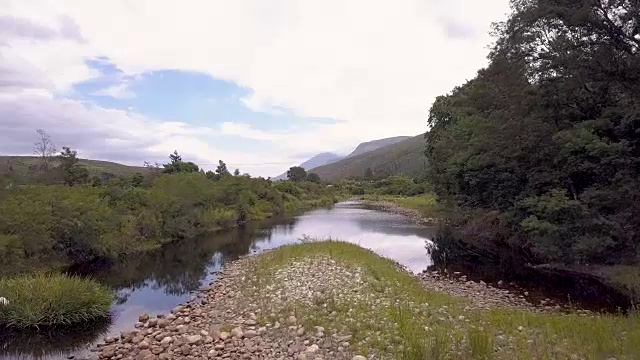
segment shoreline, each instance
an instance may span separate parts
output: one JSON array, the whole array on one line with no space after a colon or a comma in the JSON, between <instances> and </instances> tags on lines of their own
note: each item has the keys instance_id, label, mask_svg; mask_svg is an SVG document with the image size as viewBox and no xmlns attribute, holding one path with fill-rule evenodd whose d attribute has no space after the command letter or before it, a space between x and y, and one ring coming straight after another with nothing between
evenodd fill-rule
<instances>
[{"instance_id":1,"label":"shoreline","mask_svg":"<svg viewBox=\"0 0 640 360\"><path fill-rule=\"evenodd\" d=\"M122 332L119 337L107 337L92 350L93 354L85 359L118 359L127 358L146 360L198 357L219 358L241 358L248 354L249 358L270 359L315 359L312 355L322 352L325 341L336 358L345 359L356 359L359 354L349 352L344 340L350 335L336 333L333 337L327 338L321 328L306 329L293 319L299 311L294 309L283 315L274 316L273 312L267 314L263 307L272 305L254 306L247 292L257 289L251 283L258 265L264 259L279 250L273 249L259 254L245 255L227 264L219 271L217 279L196 292L189 300L176 306L169 314L141 314L138 322L134 324L131 331ZM550 306L538 307L529 303L523 298L506 290L495 288L486 284L469 281L456 281L434 272L412 273L397 262L386 259L394 264L396 270L419 281L426 290L433 290L470 301L467 309L483 309L508 308L543 313L555 312L559 309ZM325 273L316 279L325 282L327 274L332 272L336 262L322 262L312 266L319 271L321 267ZM285 277L289 283L300 284L300 279ZM339 281L348 282L353 274L349 273ZM281 344L280 338L288 339L285 344ZM271 342L266 346L269 341L277 343L276 349Z\"/></svg>"},{"instance_id":2,"label":"shoreline","mask_svg":"<svg viewBox=\"0 0 640 360\"><path fill-rule=\"evenodd\" d=\"M312 360L421 359L432 351L441 351L455 358L469 359L478 357L477 341L482 342L481 354L493 354L495 359L509 359L535 353L542 356L558 351L570 358L583 359L597 351L622 359L627 354L636 354L630 345L640 333L625 317L609 318L587 313L561 313L551 306L536 308L517 295L480 283L466 284L464 290L451 291L452 280L435 273L412 274L397 263L354 244L336 241L311 241L286 246L256 255L247 255L225 265L219 273L218 279L196 293L194 298L177 306L170 313L151 316L142 313L132 330L107 338L98 345L90 359L124 359L147 360L174 359L265 359ZM595 334L592 330L596 324L601 328Z\"/></svg>"}]
</instances>

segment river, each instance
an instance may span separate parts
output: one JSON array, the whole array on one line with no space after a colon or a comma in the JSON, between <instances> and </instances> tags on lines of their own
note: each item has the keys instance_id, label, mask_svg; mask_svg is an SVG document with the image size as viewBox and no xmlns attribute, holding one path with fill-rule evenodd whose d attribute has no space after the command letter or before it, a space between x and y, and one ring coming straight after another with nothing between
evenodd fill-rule
<instances>
[{"instance_id":1,"label":"river","mask_svg":"<svg viewBox=\"0 0 640 360\"><path fill-rule=\"evenodd\" d=\"M0 359L65 359L74 354L77 359L91 356L90 348L104 337L118 335L122 331L131 329L141 313L155 314L166 313L178 304L187 300L195 291L215 280L217 271L227 262L249 253L257 253L283 245L297 242L304 236L339 239L355 243L397 261L413 272L419 272L431 265L431 260L426 253L425 244L435 233L435 229L422 227L403 216L364 208L359 202L342 202L329 209L320 209L307 212L295 217L250 224L242 228L226 231L195 239L189 239L169 244L158 251L137 256L112 264L95 264L91 267L76 268L72 271L85 275L90 275L116 290L117 300L113 307L111 320L100 323L95 323L69 331L56 330L51 332L13 333L0 329Z\"/></svg>"}]
</instances>

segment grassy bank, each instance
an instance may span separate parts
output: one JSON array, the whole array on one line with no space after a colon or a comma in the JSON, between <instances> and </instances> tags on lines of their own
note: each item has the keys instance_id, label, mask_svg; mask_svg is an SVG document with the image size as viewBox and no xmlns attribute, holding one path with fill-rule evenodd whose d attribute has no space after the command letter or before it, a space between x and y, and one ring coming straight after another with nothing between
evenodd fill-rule
<instances>
[{"instance_id":1,"label":"grassy bank","mask_svg":"<svg viewBox=\"0 0 640 360\"><path fill-rule=\"evenodd\" d=\"M261 297L293 280L282 276L284 270L317 258L329 259L338 267L349 269L346 273L357 280L344 282L355 288L315 294L312 305L289 301L278 317L294 312L297 318L304 319L306 327L321 326L348 335L350 344L361 354L376 354L380 358L427 359L602 359L613 357L620 359L640 359L640 317L636 314L630 316L562 314L537 314L519 310L496 309L490 310L474 310L467 300L424 289L418 278L397 269L394 263L356 245L339 242L317 242L283 247L262 255L255 261L252 271L254 276L246 289L255 289ZM301 267L306 271L320 274L331 273L328 269L312 269ZM267 318L262 321L274 321Z\"/></svg>"},{"instance_id":2,"label":"grassy bank","mask_svg":"<svg viewBox=\"0 0 640 360\"><path fill-rule=\"evenodd\" d=\"M436 218L441 215L442 209L437 203L435 195L431 194L423 194L409 197L396 195L385 195L370 194L359 196L363 200L379 202L389 202L408 209L417 210L424 218Z\"/></svg>"},{"instance_id":3,"label":"grassy bank","mask_svg":"<svg viewBox=\"0 0 640 360\"><path fill-rule=\"evenodd\" d=\"M18 328L69 325L76 324L108 316L111 304L114 299L112 292L107 288L92 280L60 275L49 275L40 274L0 279L0 294L8 300L7 304L0 304L0 325Z\"/></svg>"}]
</instances>

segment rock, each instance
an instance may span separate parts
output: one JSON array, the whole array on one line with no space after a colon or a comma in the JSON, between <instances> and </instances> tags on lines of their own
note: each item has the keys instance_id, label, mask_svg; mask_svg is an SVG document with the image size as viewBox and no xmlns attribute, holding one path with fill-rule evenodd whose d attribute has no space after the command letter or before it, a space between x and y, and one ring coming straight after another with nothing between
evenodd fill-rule
<instances>
[{"instance_id":1,"label":"rock","mask_svg":"<svg viewBox=\"0 0 640 360\"><path fill-rule=\"evenodd\" d=\"M351 359L354 360L367 360L366 357L365 357L361 355L356 355Z\"/></svg>"},{"instance_id":2,"label":"rock","mask_svg":"<svg viewBox=\"0 0 640 360\"><path fill-rule=\"evenodd\" d=\"M191 354L191 347L189 345L185 344L180 347L180 351L182 355L187 356Z\"/></svg>"},{"instance_id":3,"label":"rock","mask_svg":"<svg viewBox=\"0 0 640 360\"><path fill-rule=\"evenodd\" d=\"M169 336L167 336L163 338L162 339L160 342L161 345L166 346L167 346L173 342L173 338Z\"/></svg>"},{"instance_id":4,"label":"rock","mask_svg":"<svg viewBox=\"0 0 640 360\"><path fill-rule=\"evenodd\" d=\"M148 349L150 346L149 342L146 340L142 340L142 341L138 343L138 348L141 349Z\"/></svg>"},{"instance_id":5,"label":"rock","mask_svg":"<svg viewBox=\"0 0 640 360\"><path fill-rule=\"evenodd\" d=\"M242 329L239 327L237 327L231 330L231 335L234 337L238 338L242 338L244 334L243 333Z\"/></svg>"},{"instance_id":6,"label":"rock","mask_svg":"<svg viewBox=\"0 0 640 360\"><path fill-rule=\"evenodd\" d=\"M143 323L149 320L150 317L149 316L147 313L142 313L139 317L139 322L142 322Z\"/></svg>"},{"instance_id":7,"label":"rock","mask_svg":"<svg viewBox=\"0 0 640 360\"><path fill-rule=\"evenodd\" d=\"M257 325L257 324L256 320L252 319L248 320L247 321L246 319L245 324L249 326L253 326Z\"/></svg>"},{"instance_id":8,"label":"rock","mask_svg":"<svg viewBox=\"0 0 640 360\"><path fill-rule=\"evenodd\" d=\"M218 355L218 351L216 350L210 350L208 353L208 357L211 358L216 358Z\"/></svg>"},{"instance_id":9,"label":"rock","mask_svg":"<svg viewBox=\"0 0 640 360\"><path fill-rule=\"evenodd\" d=\"M295 316L291 315L287 320L287 323L290 325L296 325L297 321L297 320Z\"/></svg>"},{"instance_id":10,"label":"rock","mask_svg":"<svg viewBox=\"0 0 640 360\"><path fill-rule=\"evenodd\" d=\"M148 350L144 349L146 350L141 350L138 354L135 359L138 360L151 360L156 358L156 356L149 350Z\"/></svg>"},{"instance_id":11,"label":"rock","mask_svg":"<svg viewBox=\"0 0 640 360\"><path fill-rule=\"evenodd\" d=\"M109 345L111 346L106 346L102 348L101 355L101 357L106 358L110 358L116 355L115 354L116 349L115 345Z\"/></svg>"},{"instance_id":12,"label":"rock","mask_svg":"<svg viewBox=\"0 0 640 360\"><path fill-rule=\"evenodd\" d=\"M193 336L188 336L187 339L188 344L193 345L202 342L202 336L200 335L191 335Z\"/></svg>"},{"instance_id":13,"label":"rock","mask_svg":"<svg viewBox=\"0 0 640 360\"><path fill-rule=\"evenodd\" d=\"M257 335L257 332L253 330L247 330L244 334L245 337L247 338L251 338Z\"/></svg>"},{"instance_id":14,"label":"rock","mask_svg":"<svg viewBox=\"0 0 640 360\"><path fill-rule=\"evenodd\" d=\"M135 336L134 336L131 341L133 344L137 344L144 340L144 336L143 336L139 334Z\"/></svg>"},{"instance_id":15,"label":"rock","mask_svg":"<svg viewBox=\"0 0 640 360\"><path fill-rule=\"evenodd\" d=\"M150 318L148 321L148 326L151 327L155 327L157 324L158 323L158 319L156 318Z\"/></svg>"},{"instance_id":16,"label":"rock","mask_svg":"<svg viewBox=\"0 0 640 360\"><path fill-rule=\"evenodd\" d=\"M302 353L302 354L297 355L296 360L307 360L307 358L306 354Z\"/></svg>"},{"instance_id":17,"label":"rock","mask_svg":"<svg viewBox=\"0 0 640 360\"><path fill-rule=\"evenodd\" d=\"M223 342L225 340L229 337L229 333L225 332L221 332L220 334L220 338Z\"/></svg>"},{"instance_id":18,"label":"rock","mask_svg":"<svg viewBox=\"0 0 640 360\"><path fill-rule=\"evenodd\" d=\"M319 346L315 344L312 345L306 348L306 352L309 353L314 353L318 351L319 350Z\"/></svg>"},{"instance_id":19,"label":"rock","mask_svg":"<svg viewBox=\"0 0 640 360\"><path fill-rule=\"evenodd\" d=\"M111 337L105 337L104 340L105 343L108 344L114 343L116 341L115 338Z\"/></svg>"},{"instance_id":20,"label":"rock","mask_svg":"<svg viewBox=\"0 0 640 360\"><path fill-rule=\"evenodd\" d=\"M303 336L305 333L305 329L306 328L302 327L298 329L296 333L299 336Z\"/></svg>"},{"instance_id":21,"label":"rock","mask_svg":"<svg viewBox=\"0 0 640 360\"><path fill-rule=\"evenodd\" d=\"M158 327L163 328L164 328L170 324L169 320L166 318L162 318L164 319L158 319L157 324Z\"/></svg>"}]
</instances>

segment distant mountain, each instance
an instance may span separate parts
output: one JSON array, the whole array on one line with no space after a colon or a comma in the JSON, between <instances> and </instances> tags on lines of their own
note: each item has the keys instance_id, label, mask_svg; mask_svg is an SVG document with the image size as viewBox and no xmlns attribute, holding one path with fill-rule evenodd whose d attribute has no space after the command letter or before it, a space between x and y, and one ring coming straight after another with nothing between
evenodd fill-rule
<instances>
[{"instance_id":1,"label":"distant mountain","mask_svg":"<svg viewBox=\"0 0 640 360\"><path fill-rule=\"evenodd\" d=\"M414 176L422 174L426 169L426 159L424 152L426 144L424 135L418 135L367 152L349 156L339 161L311 169L311 171L318 174L323 180L330 181L353 177L363 177L368 167L371 168L374 177L381 177L393 174L405 174L409 176Z\"/></svg>"},{"instance_id":2,"label":"distant mountain","mask_svg":"<svg viewBox=\"0 0 640 360\"><path fill-rule=\"evenodd\" d=\"M11 171L17 179L23 179L18 182L28 182L29 175L32 174L32 169L37 168L41 163L40 157L32 156L0 156L0 177L6 172ZM80 159L79 163L85 166L89 172L90 176L97 175L104 173L109 173L117 175L130 175L139 172L143 173L149 170L145 167L129 166L117 163L107 161L84 159ZM54 159L52 165L57 165L57 160Z\"/></svg>"},{"instance_id":3,"label":"distant mountain","mask_svg":"<svg viewBox=\"0 0 640 360\"><path fill-rule=\"evenodd\" d=\"M409 136L396 136L398 137L393 137L375 140L359 144L354 151L347 156L347 158L355 156L378 149L389 145L394 144L407 139L412 138Z\"/></svg>"},{"instance_id":4,"label":"distant mountain","mask_svg":"<svg viewBox=\"0 0 640 360\"><path fill-rule=\"evenodd\" d=\"M321 153L316 155L299 165L306 170L309 170L313 168L338 161L344 157L342 156L328 152L324 152L326 153ZM287 174L286 172L272 179L273 181L280 180L287 180Z\"/></svg>"}]
</instances>

